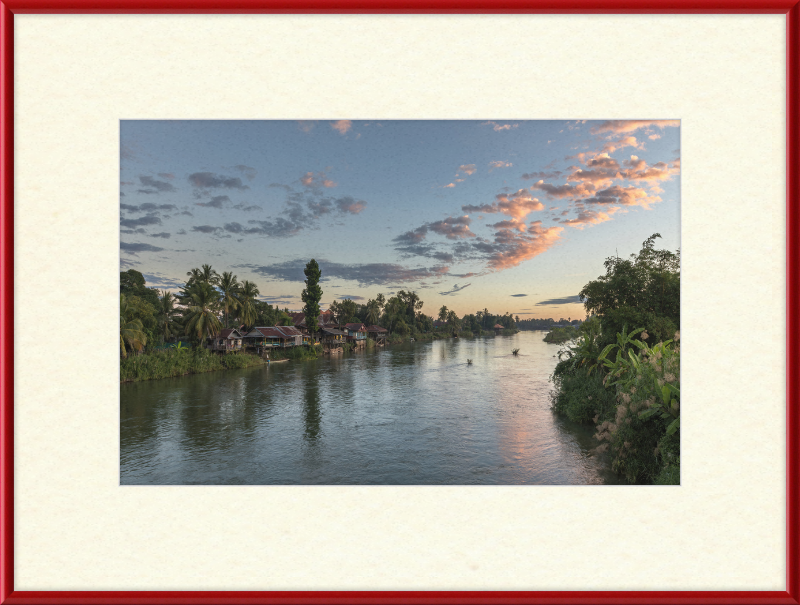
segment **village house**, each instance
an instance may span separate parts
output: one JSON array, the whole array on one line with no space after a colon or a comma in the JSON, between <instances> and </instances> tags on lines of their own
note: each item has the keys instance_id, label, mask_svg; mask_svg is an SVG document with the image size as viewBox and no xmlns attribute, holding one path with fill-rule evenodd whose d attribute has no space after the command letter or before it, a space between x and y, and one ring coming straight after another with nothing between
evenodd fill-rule
<instances>
[{"instance_id":1,"label":"village house","mask_svg":"<svg viewBox=\"0 0 800 605\"><path fill-rule=\"evenodd\" d=\"M283 348L297 346L304 344L303 334L296 328L292 326L274 326L272 327L255 327L244 336L245 346L255 348L257 353L273 348Z\"/></svg>"},{"instance_id":2,"label":"village house","mask_svg":"<svg viewBox=\"0 0 800 605\"><path fill-rule=\"evenodd\" d=\"M385 345L388 333L388 330L382 327L376 325L372 325L367 327L367 332L369 337L373 339L378 345Z\"/></svg>"},{"instance_id":3,"label":"village house","mask_svg":"<svg viewBox=\"0 0 800 605\"><path fill-rule=\"evenodd\" d=\"M503 325L497 324L496 323L493 329L495 330L495 335L500 335L502 331L503 330L505 329Z\"/></svg>"},{"instance_id":4,"label":"village house","mask_svg":"<svg viewBox=\"0 0 800 605\"><path fill-rule=\"evenodd\" d=\"M324 327L319 330L320 338L320 342L325 350L329 351L332 349L336 349L346 342L347 333L332 327Z\"/></svg>"},{"instance_id":5,"label":"village house","mask_svg":"<svg viewBox=\"0 0 800 605\"><path fill-rule=\"evenodd\" d=\"M347 334L347 341L353 343L357 346L362 346L366 344L367 334L367 327L362 323L348 323L344 326Z\"/></svg>"},{"instance_id":6,"label":"village house","mask_svg":"<svg viewBox=\"0 0 800 605\"><path fill-rule=\"evenodd\" d=\"M217 352L222 352L239 351L242 347L243 336L236 328L228 328L220 331L216 336L208 337L204 344L207 349Z\"/></svg>"}]
</instances>

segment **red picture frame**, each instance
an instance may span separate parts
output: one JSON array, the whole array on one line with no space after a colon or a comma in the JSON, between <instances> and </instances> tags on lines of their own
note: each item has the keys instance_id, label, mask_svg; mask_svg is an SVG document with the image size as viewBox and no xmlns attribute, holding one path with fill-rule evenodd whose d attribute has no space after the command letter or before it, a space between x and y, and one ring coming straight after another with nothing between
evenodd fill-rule
<instances>
[{"instance_id":1,"label":"red picture frame","mask_svg":"<svg viewBox=\"0 0 800 605\"><path fill-rule=\"evenodd\" d=\"M27 605L55 603L86 604L130 604L149 603L188 604L398 604L402 603L469 604L500 603L506 604L547 603L562 604L595 603L800 604L800 541L798 499L800 495L800 287L800 0L226 0L224 7L218 0L0 0L1 62L0 88L2 160L0 164L0 393L0 565L0 604ZM786 154L786 305L786 394L787 449L786 454L786 591L357 591L71 591L14 591L14 358L12 338L14 315L14 15L35 13L99 14L122 13L128 14L355 13L383 13L456 14L460 13L661 14L786 14Z\"/></svg>"}]
</instances>

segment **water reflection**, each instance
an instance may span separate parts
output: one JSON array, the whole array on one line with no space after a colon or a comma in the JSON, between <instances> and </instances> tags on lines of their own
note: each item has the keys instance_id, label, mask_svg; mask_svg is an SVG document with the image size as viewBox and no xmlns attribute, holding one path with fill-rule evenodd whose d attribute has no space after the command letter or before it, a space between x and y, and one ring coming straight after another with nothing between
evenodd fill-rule
<instances>
[{"instance_id":1,"label":"water reflection","mask_svg":"<svg viewBox=\"0 0 800 605\"><path fill-rule=\"evenodd\" d=\"M240 370L121 385L121 482L128 484L294 484L578 484L616 482L605 458L595 456L591 430L554 417L549 408L549 377L555 364L554 346L542 342L543 333L523 333L513 336L412 343L310 362L292 362ZM512 348L522 348L518 358L511 355Z\"/></svg>"}]
</instances>

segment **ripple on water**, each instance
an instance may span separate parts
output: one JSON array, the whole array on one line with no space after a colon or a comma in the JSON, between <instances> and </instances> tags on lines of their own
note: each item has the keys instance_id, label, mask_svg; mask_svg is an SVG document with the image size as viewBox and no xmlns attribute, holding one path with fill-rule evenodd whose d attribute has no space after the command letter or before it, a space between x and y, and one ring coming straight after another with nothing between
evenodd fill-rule
<instances>
[{"instance_id":1,"label":"ripple on water","mask_svg":"<svg viewBox=\"0 0 800 605\"><path fill-rule=\"evenodd\" d=\"M512 336L465 339L399 345L339 357L121 385L120 463L122 484L590 484L616 481L604 456L594 456L591 430L556 418L549 409L550 375L555 365L554 346L542 342L542 332L525 332ZM510 349L520 347L521 355L513 356Z\"/></svg>"}]
</instances>

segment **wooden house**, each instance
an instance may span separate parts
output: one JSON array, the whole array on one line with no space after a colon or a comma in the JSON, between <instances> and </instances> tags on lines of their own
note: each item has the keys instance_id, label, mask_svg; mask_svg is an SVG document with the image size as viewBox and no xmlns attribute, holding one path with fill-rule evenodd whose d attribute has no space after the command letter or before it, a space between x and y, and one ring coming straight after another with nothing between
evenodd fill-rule
<instances>
[{"instance_id":1,"label":"wooden house","mask_svg":"<svg viewBox=\"0 0 800 605\"><path fill-rule=\"evenodd\" d=\"M340 346L346 341L347 333L331 327L322 327L319 332L320 336L320 341L325 349L335 348Z\"/></svg>"},{"instance_id":2,"label":"wooden house","mask_svg":"<svg viewBox=\"0 0 800 605\"><path fill-rule=\"evenodd\" d=\"M496 325L492 328L495 330L495 334L498 335L500 335L503 329L504 331L505 327L499 324L494 324Z\"/></svg>"},{"instance_id":3,"label":"wooden house","mask_svg":"<svg viewBox=\"0 0 800 605\"><path fill-rule=\"evenodd\" d=\"M238 351L242 349L243 337L241 333L235 328L222 329L216 336L206 338L205 347L212 351L223 352Z\"/></svg>"},{"instance_id":4,"label":"wooden house","mask_svg":"<svg viewBox=\"0 0 800 605\"><path fill-rule=\"evenodd\" d=\"M243 337L247 347L254 347L259 353L266 349L275 348L284 348L303 345L303 335L297 328L290 326L275 326L273 327L255 327Z\"/></svg>"},{"instance_id":5,"label":"wooden house","mask_svg":"<svg viewBox=\"0 0 800 605\"><path fill-rule=\"evenodd\" d=\"M376 343L376 344L383 345L386 343L387 336L388 334L388 330L382 327L376 325L372 325L367 328L368 336L372 338Z\"/></svg>"},{"instance_id":6,"label":"wooden house","mask_svg":"<svg viewBox=\"0 0 800 605\"><path fill-rule=\"evenodd\" d=\"M347 341L353 343L357 346L362 346L366 344L367 335L367 327L362 323L347 323L344 327L347 334Z\"/></svg>"}]
</instances>

